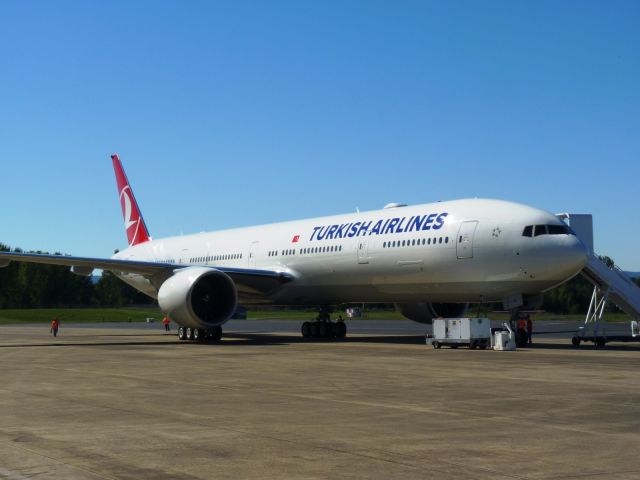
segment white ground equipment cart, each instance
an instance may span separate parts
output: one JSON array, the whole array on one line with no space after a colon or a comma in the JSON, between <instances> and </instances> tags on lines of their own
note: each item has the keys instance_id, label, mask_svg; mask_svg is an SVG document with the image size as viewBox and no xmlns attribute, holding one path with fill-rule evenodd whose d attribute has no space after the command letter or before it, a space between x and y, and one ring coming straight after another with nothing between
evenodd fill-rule
<instances>
[{"instance_id":1,"label":"white ground equipment cart","mask_svg":"<svg viewBox=\"0 0 640 480\"><path fill-rule=\"evenodd\" d=\"M485 318L444 318L444 319L433 319L433 337L429 339L434 348L440 348L445 345L455 348L459 346L467 346L471 349L479 348L484 349L491 347L491 323L489 319Z\"/></svg>"},{"instance_id":2,"label":"white ground equipment cart","mask_svg":"<svg viewBox=\"0 0 640 480\"><path fill-rule=\"evenodd\" d=\"M508 323L503 323L503 328L499 329L494 329L494 336L493 349L501 351L511 351L516 350L515 332L511 329Z\"/></svg>"}]
</instances>

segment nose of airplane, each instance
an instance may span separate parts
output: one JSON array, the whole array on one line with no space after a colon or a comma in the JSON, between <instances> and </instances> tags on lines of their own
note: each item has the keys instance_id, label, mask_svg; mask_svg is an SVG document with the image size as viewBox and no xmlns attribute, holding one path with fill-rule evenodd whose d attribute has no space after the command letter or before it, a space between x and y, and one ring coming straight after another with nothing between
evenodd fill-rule
<instances>
[{"instance_id":1,"label":"nose of airplane","mask_svg":"<svg viewBox=\"0 0 640 480\"><path fill-rule=\"evenodd\" d=\"M577 236L573 235L564 241L562 247L557 249L556 258L558 269L567 275L571 276L581 271L587 263L588 257L588 253L587 249L583 243Z\"/></svg>"}]
</instances>

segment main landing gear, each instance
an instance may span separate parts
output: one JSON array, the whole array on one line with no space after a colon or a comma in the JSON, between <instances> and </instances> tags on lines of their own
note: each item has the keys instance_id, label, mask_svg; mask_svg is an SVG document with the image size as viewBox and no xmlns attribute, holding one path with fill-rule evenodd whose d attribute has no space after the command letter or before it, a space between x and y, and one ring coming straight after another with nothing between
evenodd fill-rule
<instances>
[{"instance_id":1,"label":"main landing gear","mask_svg":"<svg viewBox=\"0 0 640 480\"><path fill-rule=\"evenodd\" d=\"M302 325L301 330L302 336L306 339L318 339L325 338L323 339L343 338L346 336L347 330L346 326L344 322L318 321L308 322L310 321L305 321Z\"/></svg>"},{"instance_id":2,"label":"main landing gear","mask_svg":"<svg viewBox=\"0 0 640 480\"><path fill-rule=\"evenodd\" d=\"M200 343L210 342L214 342L216 343L220 341L222 336L222 326L217 326L206 329L180 326L178 329L178 337L182 342L187 340Z\"/></svg>"},{"instance_id":3,"label":"main landing gear","mask_svg":"<svg viewBox=\"0 0 640 480\"><path fill-rule=\"evenodd\" d=\"M341 319L336 322L331 322L329 313L325 310L322 309L316 320L311 322L306 321L302 324L301 329L302 336L306 339L335 339L344 338L347 333L347 328L345 323Z\"/></svg>"}]
</instances>

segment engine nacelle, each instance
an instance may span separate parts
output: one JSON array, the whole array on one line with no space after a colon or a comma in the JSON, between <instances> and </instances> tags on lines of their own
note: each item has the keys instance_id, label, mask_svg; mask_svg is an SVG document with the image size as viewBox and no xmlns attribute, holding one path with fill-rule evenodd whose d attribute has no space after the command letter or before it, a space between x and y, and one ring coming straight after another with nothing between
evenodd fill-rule
<instances>
[{"instance_id":1,"label":"engine nacelle","mask_svg":"<svg viewBox=\"0 0 640 480\"><path fill-rule=\"evenodd\" d=\"M421 302L409 304L396 304L395 307L405 317L416 322L426 324L431 324L433 319L438 317L449 318L455 318L462 317L465 313L468 307L467 303L463 304L451 303L438 303Z\"/></svg>"},{"instance_id":2,"label":"engine nacelle","mask_svg":"<svg viewBox=\"0 0 640 480\"><path fill-rule=\"evenodd\" d=\"M197 328L207 328L223 324L230 319L236 309L237 303L237 289L232 279L224 273L216 269L204 267L190 267L178 271L161 285L158 294L158 302L162 311L178 324L188 327Z\"/></svg>"}]
</instances>

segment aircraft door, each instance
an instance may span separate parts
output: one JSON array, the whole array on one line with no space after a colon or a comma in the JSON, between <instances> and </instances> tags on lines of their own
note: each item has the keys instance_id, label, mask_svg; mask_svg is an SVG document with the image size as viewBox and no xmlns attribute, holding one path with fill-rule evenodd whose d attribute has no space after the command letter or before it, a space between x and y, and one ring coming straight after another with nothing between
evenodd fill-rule
<instances>
[{"instance_id":1,"label":"aircraft door","mask_svg":"<svg viewBox=\"0 0 640 480\"><path fill-rule=\"evenodd\" d=\"M368 264L369 262L368 249L368 245L367 241L363 239L358 241L358 263L361 264Z\"/></svg>"},{"instance_id":2,"label":"aircraft door","mask_svg":"<svg viewBox=\"0 0 640 480\"><path fill-rule=\"evenodd\" d=\"M461 224L458 235L456 244L457 258L460 259L473 258L473 238L479 221L466 221Z\"/></svg>"},{"instance_id":3,"label":"aircraft door","mask_svg":"<svg viewBox=\"0 0 640 480\"><path fill-rule=\"evenodd\" d=\"M190 264L189 251L188 249L183 249L181 252L180 259L180 263L184 265L185 264Z\"/></svg>"},{"instance_id":4,"label":"aircraft door","mask_svg":"<svg viewBox=\"0 0 640 480\"><path fill-rule=\"evenodd\" d=\"M256 241L250 245L248 256L248 268L255 269L256 267L256 257L258 250L259 243L260 242Z\"/></svg>"}]
</instances>

